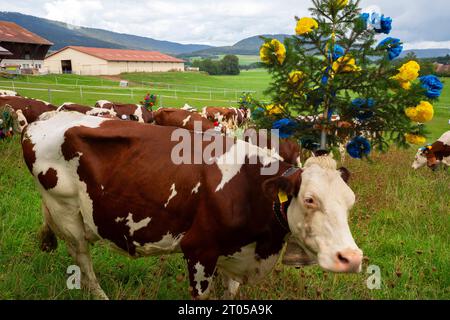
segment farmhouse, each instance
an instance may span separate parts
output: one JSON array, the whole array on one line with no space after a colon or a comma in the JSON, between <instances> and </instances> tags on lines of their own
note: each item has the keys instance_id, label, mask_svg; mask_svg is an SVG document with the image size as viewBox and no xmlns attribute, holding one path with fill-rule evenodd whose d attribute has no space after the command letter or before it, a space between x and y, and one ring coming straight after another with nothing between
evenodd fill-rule
<instances>
[{"instance_id":1,"label":"farmhouse","mask_svg":"<svg viewBox=\"0 0 450 320\"><path fill-rule=\"evenodd\" d=\"M1 64L2 67L14 66L21 69L22 73L35 71L39 71L43 65L43 61L49 49L53 44L47 40L14 23L5 21L0 21L0 44L1 50L0 48ZM11 53L8 56L2 55L7 53Z\"/></svg>"},{"instance_id":2,"label":"farmhouse","mask_svg":"<svg viewBox=\"0 0 450 320\"><path fill-rule=\"evenodd\" d=\"M44 65L49 73L73 73L83 75L115 75L126 72L156 72L179 71L184 71L184 60L157 52L134 50L113 49L72 46L68 46L48 56L45 60Z\"/></svg>"}]
</instances>

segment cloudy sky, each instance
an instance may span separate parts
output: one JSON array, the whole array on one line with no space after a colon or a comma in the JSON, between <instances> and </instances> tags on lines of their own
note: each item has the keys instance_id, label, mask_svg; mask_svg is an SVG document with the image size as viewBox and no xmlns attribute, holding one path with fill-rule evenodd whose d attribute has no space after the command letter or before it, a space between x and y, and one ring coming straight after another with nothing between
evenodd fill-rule
<instances>
[{"instance_id":1,"label":"cloudy sky","mask_svg":"<svg viewBox=\"0 0 450 320\"><path fill-rule=\"evenodd\" d=\"M303 16L308 14L307 8L311 5L311 0L119 0L24 0L18 1L0 0L0 11L14 11L83 26L100 28L118 32L127 33L183 43L194 43L216 45L231 45L244 38L260 34L293 33L295 26L294 15ZM366 8L374 8L394 19L394 29L391 35L402 39L409 48L450 48L450 0L362 0L361 7Z\"/></svg>"}]
</instances>

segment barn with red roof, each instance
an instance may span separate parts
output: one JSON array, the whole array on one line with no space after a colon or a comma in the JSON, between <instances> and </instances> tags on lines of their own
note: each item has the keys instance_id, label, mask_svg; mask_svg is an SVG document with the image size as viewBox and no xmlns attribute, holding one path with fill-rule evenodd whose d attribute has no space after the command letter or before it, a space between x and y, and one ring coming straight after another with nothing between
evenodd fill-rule
<instances>
[{"instance_id":1,"label":"barn with red roof","mask_svg":"<svg viewBox=\"0 0 450 320\"><path fill-rule=\"evenodd\" d=\"M15 67L23 73L32 73L41 71L44 59L48 51L53 44L49 41L38 35L12 22L6 21L0 21L0 66L6 68L13 66Z\"/></svg>"},{"instance_id":2,"label":"barn with red roof","mask_svg":"<svg viewBox=\"0 0 450 320\"><path fill-rule=\"evenodd\" d=\"M127 50L121 49L100 48L73 46L68 46L50 55L45 59L44 66L49 73L71 73L83 75L116 75L127 72L156 72L179 71L184 71L184 65L185 61L156 51Z\"/></svg>"}]
</instances>

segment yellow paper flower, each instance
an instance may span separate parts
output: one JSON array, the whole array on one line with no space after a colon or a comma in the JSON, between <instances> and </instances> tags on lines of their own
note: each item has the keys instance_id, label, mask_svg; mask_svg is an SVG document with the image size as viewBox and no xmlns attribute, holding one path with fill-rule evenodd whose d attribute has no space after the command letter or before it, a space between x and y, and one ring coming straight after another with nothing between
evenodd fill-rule
<instances>
[{"instance_id":1,"label":"yellow paper flower","mask_svg":"<svg viewBox=\"0 0 450 320\"><path fill-rule=\"evenodd\" d=\"M361 68L357 66L356 67L356 62L354 58L347 56L346 56L338 58L332 65L332 69L335 73L339 72L344 73L356 72L361 70Z\"/></svg>"},{"instance_id":2,"label":"yellow paper flower","mask_svg":"<svg viewBox=\"0 0 450 320\"><path fill-rule=\"evenodd\" d=\"M296 34L298 35L302 35L307 34L318 28L318 23L315 19L307 17L305 17L298 20L296 28Z\"/></svg>"},{"instance_id":3,"label":"yellow paper flower","mask_svg":"<svg viewBox=\"0 0 450 320\"><path fill-rule=\"evenodd\" d=\"M432 105L428 102L426 101L421 101L421 102L418 106L405 109L405 113L412 121L420 123L424 123L428 122L432 120L434 116L434 109Z\"/></svg>"},{"instance_id":4,"label":"yellow paper flower","mask_svg":"<svg viewBox=\"0 0 450 320\"><path fill-rule=\"evenodd\" d=\"M293 71L289 74L288 79L289 83L294 84L294 85L298 83L304 79L305 74L301 71L295 70L297 71Z\"/></svg>"},{"instance_id":5,"label":"yellow paper flower","mask_svg":"<svg viewBox=\"0 0 450 320\"><path fill-rule=\"evenodd\" d=\"M337 0L337 4L339 8L342 8L348 5L349 0Z\"/></svg>"},{"instance_id":6,"label":"yellow paper flower","mask_svg":"<svg viewBox=\"0 0 450 320\"><path fill-rule=\"evenodd\" d=\"M266 106L266 109L270 115L274 115L281 114L283 113L283 109L282 109L281 105L270 105Z\"/></svg>"},{"instance_id":7,"label":"yellow paper flower","mask_svg":"<svg viewBox=\"0 0 450 320\"><path fill-rule=\"evenodd\" d=\"M418 145L424 145L426 142L427 141L425 137L423 136L412 134L405 134L406 141L411 144Z\"/></svg>"},{"instance_id":8,"label":"yellow paper flower","mask_svg":"<svg viewBox=\"0 0 450 320\"><path fill-rule=\"evenodd\" d=\"M412 85L411 82L400 82L400 86L405 90L410 90Z\"/></svg>"},{"instance_id":9,"label":"yellow paper flower","mask_svg":"<svg viewBox=\"0 0 450 320\"><path fill-rule=\"evenodd\" d=\"M273 63L271 58L274 54L276 56L277 60L282 65L286 57L286 49L284 45L279 41L276 39L274 39L269 42L267 42L261 47L260 52L260 58L262 62L268 64Z\"/></svg>"},{"instance_id":10,"label":"yellow paper flower","mask_svg":"<svg viewBox=\"0 0 450 320\"><path fill-rule=\"evenodd\" d=\"M408 90L411 88L411 82L416 80L419 76L420 69L420 65L415 61L408 61L410 62L406 63L399 68L399 73L391 79L397 80L400 84L403 89Z\"/></svg>"}]
</instances>

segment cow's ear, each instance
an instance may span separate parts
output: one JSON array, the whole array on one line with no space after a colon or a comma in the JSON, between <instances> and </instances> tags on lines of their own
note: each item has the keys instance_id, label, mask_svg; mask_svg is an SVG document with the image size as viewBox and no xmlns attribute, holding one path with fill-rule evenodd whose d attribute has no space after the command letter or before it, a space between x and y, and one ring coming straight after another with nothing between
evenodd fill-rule
<instances>
[{"instance_id":1,"label":"cow's ear","mask_svg":"<svg viewBox=\"0 0 450 320\"><path fill-rule=\"evenodd\" d=\"M342 167L338 169L340 172L342 179L347 183L349 182L351 175L350 171L346 168L344 167Z\"/></svg>"},{"instance_id":2,"label":"cow's ear","mask_svg":"<svg viewBox=\"0 0 450 320\"><path fill-rule=\"evenodd\" d=\"M279 193L283 192L288 195L297 197L300 189L301 181L301 174L296 174L289 177L279 177L273 178L268 180L263 183L263 191L266 196L273 201L279 200Z\"/></svg>"}]
</instances>

